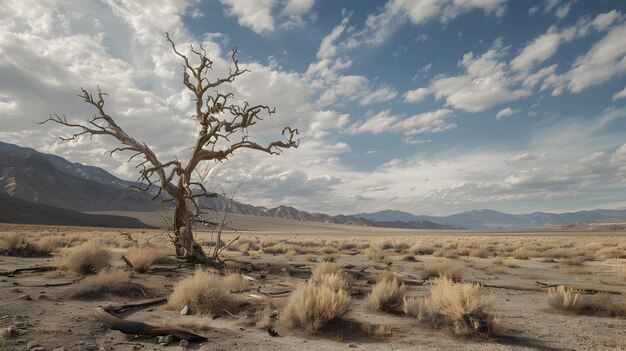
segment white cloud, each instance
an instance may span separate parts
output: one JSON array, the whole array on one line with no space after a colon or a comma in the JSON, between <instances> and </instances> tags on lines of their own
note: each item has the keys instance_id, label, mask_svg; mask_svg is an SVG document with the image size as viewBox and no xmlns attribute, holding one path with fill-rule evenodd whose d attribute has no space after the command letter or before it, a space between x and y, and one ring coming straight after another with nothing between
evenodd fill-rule
<instances>
[{"instance_id":1,"label":"white cloud","mask_svg":"<svg viewBox=\"0 0 626 351\"><path fill-rule=\"evenodd\" d=\"M380 13L373 15L369 15L366 21L365 26L361 31L356 32L352 39L352 47L361 43L377 45L383 43L396 28L408 21L416 25L423 24L434 19L438 19L443 22L447 22L474 9L481 9L487 14L494 14L499 17L503 15L507 0L390 0L385 6Z\"/></svg>"},{"instance_id":2,"label":"white cloud","mask_svg":"<svg viewBox=\"0 0 626 351\"><path fill-rule=\"evenodd\" d=\"M553 56L556 52L562 39L561 34L557 32L555 27L550 27L548 32L538 37L525 47L520 53L520 54L511 61L511 66L517 70L527 70L532 68L535 63L540 63Z\"/></svg>"},{"instance_id":3,"label":"white cloud","mask_svg":"<svg viewBox=\"0 0 626 351\"><path fill-rule=\"evenodd\" d=\"M499 111L496 115L496 120L498 120L502 118L510 116L519 112L520 112L520 109L511 109L510 106Z\"/></svg>"},{"instance_id":4,"label":"white cloud","mask_svg":"<svg viewBox=\"0 0 626 351\"><path fill-rule=\"evenodd\" d=\"M571 69L567 74L569 90L575 93L580 92L589 87L602 83L607 80L623 75L626 71L626 23L609 31L601 40L594 44L586 54L576 59Z\"/></svg>"},{"instance_id":5,"label":"white cloud","mask_svg":"<svg viewBox=\"0 0 626 351\"><path fill-rule=\"evenodd\" d=\"M446 109L439 109L439 110L422 113L403 119L400 116L392 115L390 110L384 110L362 121L351 124L348 128L348 132L351 134L368 133L377 134L384 132L399 132L409 136L424 133L433 133L445 131L456 127L456 124L447 123L445 119L453 115L453 111Z\"/></svg>"},{"instance_id":6,"label":"white cloud","mask_svg":"<svg viewBox=\"0 0 626 351\"><path fill-rule=\"evenodd\" d=\"M555 13L555 17L556 16L560 19L562 19L566 17L570 10L571 5L572 3L571 2L560 6L559 6Z\"/></svg>"},{"instance_id":7,"label":"white cloud","mask_svg":"<svg viewBox=\"0 0 626 351\"><path fill-rule=\"evenodd\" d=\"M614 94L612 99L615 101L619 99L625 98L626 96L626 85L625 88L622 90L615 93Z\"/></svg>"},{"instance_id":8,"label":"white cloud","mask_svg":"<svg viewBox=\"0 0 626 351\"><path fill-rule=\"evenodd\" d=\"M403 95L404 97L404 101L408 103L416 103L420 102L430 95L432 94L431 90L427 88L423 87L408 91Z\"/></svg>"},{"instance_id":9,"label":"white cloud","mask_svg":"<svg viewBox=\"0 0 626 351\"><path fill-rule=\"evenodd\" d=\"M497 44L478 58L471 52L464 55L459 64L465 71L462 75L450 77L439 77L434 80L429 88L434 92L437 99L445 98L448 105L470 112L480 112L499 104L516 100L529 94L528 90L511 88L515 81L508 71L507 65L500 61L502 48Z\"/></svg>"},{"instance_id":10,"label":"white cloud","mask_svg":"<svg viewBox=\"0 0 626 351\"><path fill-rule=\"evenodd\" d=\"M397 96L397 92L393 87L383 86L371 92L364 94L360 101L361 105L367 106L376 103L384 102L389 101L393 99Z\"/></svg>"},{"instance_id":11,"label":"white cloud","mask_svg":"<svg viewBox=\"0 0 626 351\"><path fill-rule=\"evenodd\" d=\"M340 36L344 31L348 23L349 19L347 17L342 20L341 24L333 28L333 30L328 35L324 37L320 45L317 55L318 59L327 59L336 56L337 52L337 48L335 42Z\"/></svg>"},{"instance_id":12,"label":"white cloud","mask_svg":"<svg viewBox=\"0 0 626 351\"><path fill-rule=\"evenodd\" d=\"M274 18L272 14L272 8L275 4L277 0L259 0L255 1L239 0L220 0L224 5L228 6L226 13L232 16L237 16L239 25L251 28L255 32L261 34L265 32L272 32L274 29Z\"/></svg>"}]
</instances>

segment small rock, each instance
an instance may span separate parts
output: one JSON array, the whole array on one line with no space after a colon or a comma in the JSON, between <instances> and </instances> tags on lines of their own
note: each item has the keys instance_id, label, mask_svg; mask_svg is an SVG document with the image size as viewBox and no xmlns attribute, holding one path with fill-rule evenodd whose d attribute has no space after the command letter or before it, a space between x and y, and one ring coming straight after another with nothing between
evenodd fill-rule
<instances>
[{"instance_id":1,"label":"small rock","mask_svg":"<svg viewBox=\"0 0 626 351\"><path fill-rule=\"evenodd\" d=\"M249 252L247 251L242 251L241 254L241 256L250 256Z\"/></svg>"},{"instance_id":2,"label":"small rock","mask_svg":"<svg viewBox=\"0 0 626 351\"><path fill-rule=\"evenodd\" d=\"M29 295L26 294L19 297L19 298L23 300L30 301L32 301L32 297Z\"/></svg>"},{"instance_id":3,"label":"small rock","mask_svg":"<svg viewBox=\"0 0 626 351\"><path fill-rule=\"evenodd\" d=\"M49 299L47 295L43 294L40 294L38 297L38 299Z\"/></svg>"},{"instance_id":4,"label":"small rock","mask_svg":"<svg viewBox=\"0 0 626 351\"><path fill-rule=\"evenodd\" d=\"M16 336L17 336L17 331L14 327L10 326L6 328L2 330L2 331L0 334L0 339L5 339L12 338Z\"/></svg>"},{"instance_id":5,"label":"small rock","mask_svg":"<svg viewBox=\"0 0 626 351\"><path fill-rule=\"evenodd\" d=\"M79 345L83 345L84 343L84 341L80 341L76 344Z\"/></svg>"},{"instance_id":6,"label":"small rock","mask_svg":"<svg viewBox=\"0 0 626 351\"><path fill-rule=\"evenodd\" d=\"M26 325L25 322L14 322L13 326L16 328L20 329L25 328Z\"/></svg>"},{"instance_id":7,"label":"small rock","mask_svg":"<svg viewBox=\"0 0 626 351\"><path fill-rule=\"evenodd\" d=\"M349 344L348 347L351 348L357 348L359 347L355 344Z\"/></svg>"},{"instance_id":8,"label":"small rock","mask_svg":"<svg viewBox=\"0 0 626 351\"><path fill-rule=\"evenodd\" d=\"M175 338L171 335L168 335L164 336L160 336L158 339L158 343L163 346L166 346L171 343L174 339Z\"/></svg>"},{"instance_id":9,"label":"small rock","mask_svg":"<svg viewBox=\"0 0 626 351\"><path fill-rule=\"evenodd\" d=\"M132 334L125 334L125 337L127 341L133 341L136 337L136 335Z\"/></svg>"},{"instance_id":10,"label":"small rock","mask_svg":"<svg viewBox=\"0 0 626 351\"><path fill-rule=\"evenodd\" d=\"M182 347L188 347L190 343L189 342L188 340L183 339L181 340L180 341L179 346Z\"/></svg>"},{"instance_id":11,"label":"small rock","mask_svg":"<svg viewBox=\"0 0 626 351\"><path fill-rule=\"evenodd\" d=\"M29 350L31 351L45 351L45 348L40 346L36 347L33 348Z\"/></svg>"},{"instance_id":12,"label":"small rock","mask_svg":"<svg viewBox=\"0 0 626 351\"><path fill-rule=\"evenodd\" d=\"M29 341L26 346L27 349L30 350L38 346L38 342L33 340L34 341Z\"/></svg>"},{"instance_id":13,"label":"small rock","mask_svg":"<svg viewBox=\"0 0 626 351\"><path fill-rule=\"evenodd\" d=\"M21 289L17 288L13 288L12 290L11 288L11 292L16 293L22 293L23 291Z\"/></svg>"},{"instance_id":14,"label":"small rock","mask_svg":"<svg viewBox=\"0 0 626 351\"><path fill-rule=\"evenodd\" d=\"M189 315L191 313L190 309L188 305L186 305L182 310L181 308L180 315Z\"/></svg>"}]
</instances>

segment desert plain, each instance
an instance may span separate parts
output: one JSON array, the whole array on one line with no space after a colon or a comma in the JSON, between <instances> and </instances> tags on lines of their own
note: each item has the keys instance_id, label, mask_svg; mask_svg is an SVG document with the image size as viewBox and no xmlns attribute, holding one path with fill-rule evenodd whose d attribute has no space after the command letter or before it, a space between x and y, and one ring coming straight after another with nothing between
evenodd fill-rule
<instances>
[{"instance_id":1,"label":"desert plain","mask_svg":"<svg viewBox=\"0 0 626 351\"><path fill-rule=\"evenodd\" d=\"M409 230L317 223L231 214L222 240L229 246L219 254L225 266L221 270L190 264L176 259L166 229L132 229L0 224L3 254L0 258L0 349L6 350L379 350L626 350L626 233L622 230L571 231L555 230L532 230L483 232L460 230ZM181 328L204 337L205 341L181 341L177 337L133 335L109 329L96 319L98 307L126 321ZM342 294L342 300L331 306L314 304L301 292L332 276L337 279L328 292ZM210 253L215 233L196 229L197 241ZM162 216L155 213L133 213L146 224L162 226ZM208 289L218 294L210 304L193 299ZM315 314L314 308L327 308L328 319ZM214 286L199 287L200 278L213 282ZM127 304L154 302L134 309ZM456 292L445 290L464 287Z\"/></svg>"}]
</instances>

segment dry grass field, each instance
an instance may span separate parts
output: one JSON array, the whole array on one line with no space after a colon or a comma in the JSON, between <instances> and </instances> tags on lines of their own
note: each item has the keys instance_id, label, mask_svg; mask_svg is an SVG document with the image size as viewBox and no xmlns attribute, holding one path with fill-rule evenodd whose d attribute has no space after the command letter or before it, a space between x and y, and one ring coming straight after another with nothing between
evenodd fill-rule
<instances>
[{"instance_id":1,"label":"dry grass field","mask_svg":"<svg viewBox=\"0 0 626 351\"><path fill-rule=\"evenodd\" d=\"M227 243L239 236L221 255L228 268L221 272L176 261L165 230L121 229L14 225L0 224L0 346L1 350L153 350L168 349L215 350L386 350L626 350L626 232L514 232L420 231L335 225L232 215L230 226L238 231L228 231L223 240ZM206 337L209 341L186 343L174 338L139 338L106 328L94 319L95 308L116 306L159 299L162 303L119 311L115 315L126 320L181 327ZM212 244L211 232L196 233L206 251ZM159 215L138 214L145 222L158 225Z\"/></svg>"}]
</instances>

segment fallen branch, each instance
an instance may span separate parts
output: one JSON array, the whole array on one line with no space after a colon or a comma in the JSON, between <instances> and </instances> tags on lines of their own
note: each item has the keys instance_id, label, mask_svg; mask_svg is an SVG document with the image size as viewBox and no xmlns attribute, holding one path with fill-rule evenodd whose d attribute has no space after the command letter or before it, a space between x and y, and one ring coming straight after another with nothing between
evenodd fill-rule
<instances>
[{"instance_id":1,"label":"fallen branch","mask_svg":"<svg viewBox=\"0 0 626 351\"><path fill-rule=\"evenodd\" d=\"M622 290L608 289L599 289L573 284L548 284L540 286L527 286L517 285L495 284L489 284L481 282L475 281L465 281L471 283L478 284L484 287L494 288L523 291L546 292L550 288L558 286L563 286L569 289L575 290L581 293L593 294L600 293L618 294L622 294L625 292Z\"/></svg>"},{"instance_id":2,"label":"fallen branch","mask_svg":"<svg viewBox=\"0 0 626 351\"><path fill-rule=\"evenodd\" d=\"M182 339L190 341L209 341L206 337L194 333L186 329L170 326L155 326L140 322L124 320L114 316L101 308L97 308L94 316L95 320L101 323L108 328L112 330L116 330L126 334L142 336L160 336L171 335L179 339Z\"/></svg>"},{"instance_id":3,"label":"fallen branch","mask_svg":"<svg viewBox=\"0 0 626 351\"><path fill-rule=\"evenodd\" d=\"M56 267L50 266L39 266L35 267L19 268L12 271L6 272L0 272L0 276L9 276L9 277L26 272L45 272L52 271L56 270Z\"/></svg>"},{"instance_id":4,"label":"fallen branch","mask_svg":"<svg viewBox=\"0 0 626 351\"><path fill-rule=\"evenodd\" d=\"M112 306L104 307L103 310L109 313L120 313L125 311L131 309L146 307L162 304L167 302L167 298L160 298L160 299L145 301L145 302L125 304L117 306Z\"/></svg>"},{"instance_id":5,"label":"fallen branch","mask_svg":"<svg viewBox=\"0 0 626 351\"><path fill-rule=\"evenodd\" d=\"M134 270L134 266L130 260L124 255L122 255L121 258L125 263L128 267Z\"/></svg>"},{"instance_id":6,"label":"fallen branch","mask_svg":"<svg viewBox=\"0 0 626 351\"><path fill-rule=\"evenodd\" d=\"M282 290L271 292L265 292L261 290L261 286L260 285L257 289L258 292L267 296L276 296L288 294L292 292L292 290Z\"/></svg>"}]
</instances>

